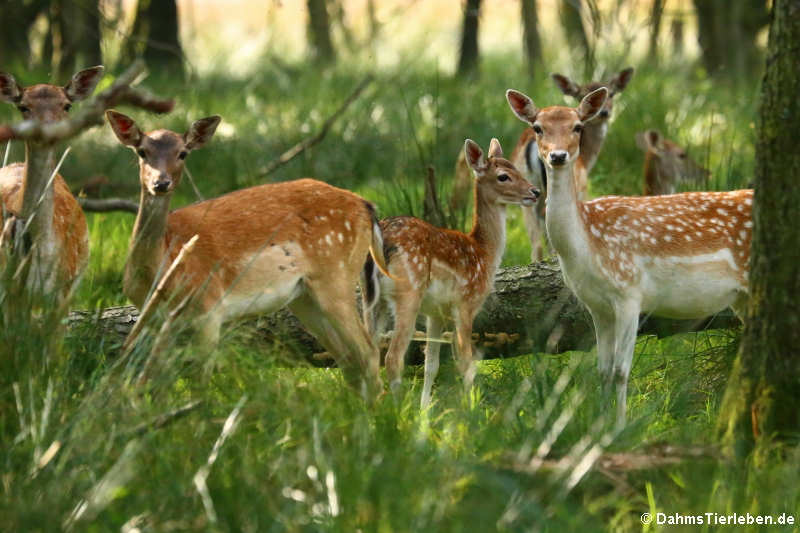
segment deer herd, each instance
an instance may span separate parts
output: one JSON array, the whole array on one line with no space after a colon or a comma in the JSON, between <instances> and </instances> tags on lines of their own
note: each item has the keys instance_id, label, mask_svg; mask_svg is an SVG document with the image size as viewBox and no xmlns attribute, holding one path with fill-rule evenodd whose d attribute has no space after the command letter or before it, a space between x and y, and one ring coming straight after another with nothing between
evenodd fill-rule
<instances>
[{"instance_id":1,"label":"deer herd","mask_svg":"<svg viewBox=\"0 0 800 533\"><path fill-rule=\"evenodd\" d=\"M486 153L468 138L457 164L455 190L473 188L474 221L470 233L435 227L410 215L378 219L372 202L313 178L251 187L170 211L170 198L180 183L187 156L211 141L221 117L199 118L182 134L163 129L144 133L130 117L110 109L105 116L119 142L133 150L139 161L140 200L124 273L123 292L141 310L157 287L166 294L164 309L180 312L196 331L201 346L211 350L219 341L221 324L238 317L289 308L337 361L346 381L370 401L383 393L378 336L394 323L384 363L391 390L396 393L403 374L404 360L420 312L427 319L422 408L430 406L444 328L453 325L453 358L468 390L476 374L471 342L473 321L490 291L505 248L507 205L521 205L535 261L543 257L543 227L549 250L557 256L565 282L590 313L595 328L599 372L608 395L616 388L616 424L625 425L628 382L640 313L677 318L703 318L730 306L742 318L747 302L753 190L675 193L678 182L703 180L709 173L688 157L685 150L653 129L637 134L635 143L645 152L643 196L588 198L588 182L608 132L614 98L628 86L634 72L630 67L605 80L581 85L558 73L552 76L560 91L578 101L577 107L538 107L527 95L509 88L505 96L513 114L527 125L507 160L497 139L492 139ZM29 254L31 266L27 281L65 301L89 262L88 228L83 212L58 171L54 148L28 141L25 162L1 167L3 265L11 254ZM16 106L24 119L49 124L65 119L73 103L89 97L102 76L102 66L79 71L64 87L44 83L23 88L12 75L0 71L0 98ZM35 228L35 242L21 242L19 226ZM183 244L196 239L192 252L176 261ZM361 286L361 316L354 295ZM466 167L475 177L466 182Z\"/></svg>"}]
</instances>

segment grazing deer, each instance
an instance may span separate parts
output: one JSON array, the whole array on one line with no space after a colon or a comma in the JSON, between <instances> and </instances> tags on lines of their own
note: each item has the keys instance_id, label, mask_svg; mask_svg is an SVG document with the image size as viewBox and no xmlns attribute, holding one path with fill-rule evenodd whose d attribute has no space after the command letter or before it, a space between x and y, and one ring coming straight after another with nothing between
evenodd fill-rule
<instances>
[{"instance_id":1,"label":"grazing deer","mask_svg":"<svg viewBox=\"0 0 800 533\"><path fill-rule=\"evenodd\" d=\"M534 129L540 157L548 169L548 202L546 208L546 227L549 240L557 254L566 283L590 312L595 326L599 369L606 386L617 385L617 422L620 427L625 423L627 382L631 366L640 312L674 318L698 318L711 315L729 306L741 317L748 298L748 266L752 224L751 218L752 190L725 192L697 192L651 197L604 197L586 202L580 201L573 175L574 167L585 165L579 156L583 126L603 108L609 90L600 88L584 97L577 108L555 106L538 109L527 95L511 90L507 91L507 99L513 112Z\"/></svg>"},{"instance_id":2,"label":"grazing deer","mask_svg":"<svg viewBox=\"0 0 800 533\"><path fill-rule=\"evenodd\" d=\"M688 156L686 150L670 140L665 138L657 130L651 129L636 134L635 138L637 146L645 152L644 171L644 196L674 194L678 183L687 181L698 182L705 179L709 176L709 171L701 166Z\"/></svg>"},{"instance_id":3,"label":"grazing deer","mask_svg":"<svg viewBox=\"0 0 800 533\"><path fill-rule=\"evenodd\" d=\"M426 315L428 340L425 351L425 370L421 404L424 409L430 402L432 385L438 371L440 340L444 323L452 321L455 325L455 352L457 366L464 378L465 387L470 388L474 375L471 340L473 320L493 286L494 276L503 256L506 232L506 204L532 205L539 194L503 156L499 142L492 138L487 159L477 144L470 140L465 141L466 159L475 173L474 222L470 234L437 228L417 218L404 216L388 218L380 222L389 270L397 279L378 278L368 261L365 270L368 290L364 292L365 321L371 330L375 330L373 314L380 297L393 308L395 320L394 331L386 357L387 376L392 388L396 388L401 380L405 354L415 328L417 315L421 312ZM386 316L378 316L377 321L382 323Z\"/></svg>"},{"instance_id":4,"label":"grazing deer","mask_svg":"<svg viewBox=\"0 0 800 533\"><path fill-rule=\"evenodd\" d=\"M552 79L563 93L580 101L589 93L601 87L606 87L609 92L609 97L600 112L586 124L581 141L580 156L584 164L575 177L580 198L585 200L589 173L596 162L605 140L608 130L608 125L613 107L613 97L625 89L633 76L634 68L626 68L607 80L591 82L580 85L563 75L557 73L552 75ZM535 133L528 127L522 133L510 157L511 162L520 169L528 180L543 191L543 197L534 210L530 209L523 210L525 223L532 247L531 255L532 261L542 260L541 236L546 202L547 178L544 165L539 159Z\"/></svg>"},{"instance_id":5,"label":"grazing deer","mask_svg":"<svg viewBox=\"0 0 800 533\"><path fill-rule=\"evenodd\" d=\"M347 381L357 387L365 380L367 399L373 398L382 388L378 370L380 357L358 314L354 295L366 255L371 254L377 264L385 270L381 236L373 206L356 194L310 179L263 185L237 191L169 212L169 204L173 192L180 182L187 154L205 145L213 135L221 117L213 116L195 121L184 135L161 129L144 134L130 117L110 110L105 114L120 143L132 148L139 157L141 195L123 281L124 293L141 309L159 278L179 253L181 246L195 235L199 237L193 251L187 255L164 289L174 307L189 298L189 315L196 320L205 347L217 345L221 323L245 315L269 313L287 305L310 332L334 355Z\"/></svg>"},{"instance_id":6,"label":"grazing deer","mask_svg":"<svg viewBox=\"0 0 800 533\"><path fill-rule=\"evenodd\" d=\"M51 180L57 161L56 146L27 141L25 145L25 162L13 164L0 168L0 191L2 195L4 227L9 229L7 236L14 232L10 229L18 221L28 224L30 244L33 248L28 283L45 294L55 290L63 298L68 294L87 265L89 253L87 224L83 212L60 174ZM27 87L20 86L12 75L0 71L0 99L15 105L25 120L36 120L43 124L57 122L66 118L73 103L87 98L93 91L103 72L102 65L79 71L64 87L47 84L39 84Z\"/></svg>"}]
</instances>

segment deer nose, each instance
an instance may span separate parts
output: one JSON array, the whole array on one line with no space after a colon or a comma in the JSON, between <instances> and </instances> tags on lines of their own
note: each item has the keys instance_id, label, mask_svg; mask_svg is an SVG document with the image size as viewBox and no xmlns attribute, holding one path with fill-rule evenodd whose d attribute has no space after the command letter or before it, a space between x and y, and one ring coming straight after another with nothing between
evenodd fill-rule
<instances>
[{"instance_id":1,"label":"deer nose","mask_svg":"<svg viewBox=\"0 0 800 533\"><path fill-rule=\"evenodd\" d=\"M535 198L539 198L541 194L540 190L539 190L535 188L530 188L530 192Z\"/></svg>"},{"instance_id":2,"label":"deer nose","mask_svg":"<svg viewBox=\"0 0 800 533\"><path fill-rule=\"evenodd\" d=\"M549 155L550 163L554 165L560 165L565 163L568 153L563 150L552 151Z\"/></svg>"},{"instance_id":3,"label":"deer nose","mask_svg":"<svg viewBox=\"0 0 800 533\"><path fill-rule=\"evenodd\" d=\"M605 109L602 109L598 114L599 117L602 118L607 118L609 115L609 111Z\"/></svg>"},{"instance_id":4,"label":"deer nose","mask_svg":"<svg viewBox=\"0 0 800 533\"><path fill-rule=\"evenodd\" d=\"M153 188L155 192L163 193L168 191L169 187L171 184L171 180L167 179L158 179L155 183Z\"/></svg>"}]
</instances>

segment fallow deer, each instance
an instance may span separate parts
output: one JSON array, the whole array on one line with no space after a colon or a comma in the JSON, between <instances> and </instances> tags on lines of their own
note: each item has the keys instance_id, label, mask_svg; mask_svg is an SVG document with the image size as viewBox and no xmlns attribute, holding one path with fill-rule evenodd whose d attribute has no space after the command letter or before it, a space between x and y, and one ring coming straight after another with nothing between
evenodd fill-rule
<instances>
[{"instance_id":1,"label":"fallow deer","mask_svg":"<svg viewBox=\"0 0 800 533\"><path fill-rule=\"evenodd\" d=\"M24 163L11 164L0 169L0 192L2 196L4 225L11 224L11 217L28 225L32 249L29 283L46 295L54 290L63 297L67 295L87 265L89 253L87 224L83 212L60 174L51 180L57 161L57 146L26 142ZM27 87L21 87L12 75L0 71L0 99L15 105L25 120L36 120L42 123L53 123L65 119L73 103L87 98L93 91L103 72L102 65L79 71L64 87L48 84L39 84Z\"/></svg>"},{"instance_id":2,"label":"fallow deer","mask_svg":"<svg viewBox=\"0 0 800 533\"><path fill-rule=\"evenodd\" d=\"M213 116L195 121L184 135L161 129L144 134L130 117L110 110L105 114L120 143L133 149L139 157L141 196L123 281L124 293L141 309L165 269L194 235L199 237L193 251L186 256L164 288L173 306L189 298L188 316L195 320L204 345L211 348L218 343L221 324L240 316L272 312L286 305L335 358L350 385L366 384L366 397L371 400L382 388L378 372L379 355L358 314L354 293L367 255L371 254L378 266L385 270L381 234L372 204L350 192L310 179L247 188L169 212L172 193L180 183L187 154L205 145L213 135L221 117Z\"/></svg>"},{"instance_id":3,"label":"fallow deer","mask_svg":"<svg viewBox=\"0 0 800 533\"><path fill-rule=\"evenodd\" d=\"M585 96L577 108L555 106L538 109L530 98L514 90L507 91L507 99L513 112L535 131L539 155L548 169L548 202L546 208L546 228L550 242L557 254L565 281L591 314L596 334L599 370L607 387L616 386L617 422L620 427L625 423L627 387L640 313L677 318L699 318L711 315L729 306L741 317L748 298L748 266L752 224L751 218L752 190L725 192L696 192L650 197L604 197L586 202L580 201L573 175L574 167L585 165L579 155L584 124L603 109L609 90L601 88Z\"/></svg>"},{"instance_id":4,"label":"fallow deer","mask_svg":"<svg viewBox=\"0 0 800 533\"><path fill-rule=\"evenodd\" d=\"M609 91L609 96L602 110L591 120L587 122L581 139L580 156L584 164L575 177L580 198L585 200L589 173L596 162L605 140L608 130L608 125L613 108L613 97L625 89L633 76L634 68L626 68L607 80L590 82L581 86L562 74L552 74L552 79L563 93L580 101L589 93L601 87L606 87ZM534 186L539 187L543 192L542 200L536 205L536 210L528 209L523 210L525 224L531 243L531 261L539 261L542 257L541 229L543 225L546 202L547 178L544 165L539 159L535 133L528 127L522 133L511 155L510 160Z\"/></svg>"},{"instance_id":5,"label":"fallow deer","mask_svg":"<svg viewBox=\"0 0 800 533\"><path fill-rule=\"evenodd\" d=\"M644 169L644 196L654 195L675 194L678 182L699 182L709 177L709 171L698 164L688 155L686 150L672 141L663 137L658 130L651 129L636 134L635 138L637 146L645 152Z\"/></svg>"},{"instance_id":6,"label":"fallow deer","mask_svg":"<svg viewBox=\"0 0 800 533\"><path fill-rule=\"evenodd\" d=\"M368 261L366 269L369 290L364 292L365 321L371 330L375 330L375 322L384 323L385 316L374 316L375 311L385 311L384 306L376 305L380 299L391 307L394 314L394 331L386 356L387 377L393 389L397 388L402 376L405 354L414 331L417 316L421 312L427 316L427 337L423 388L421 404L424 409L430 402L432 385L438 371L440 340L444 323L455 323L454 355L465 386L470 388L474 375L471 338L473 320L493 286L495 272L501 261L505 245L506 227L506 204L532 205L539 194L503 156L499 141L492 139L487 158L477 144L470 140L465 141L466 159L475 173L474 222L470 233L438 228L414 217L402 216L385 219L380 222L389 270L398 279L389 279L376 273Z\"/></svg>"}]
</instances>

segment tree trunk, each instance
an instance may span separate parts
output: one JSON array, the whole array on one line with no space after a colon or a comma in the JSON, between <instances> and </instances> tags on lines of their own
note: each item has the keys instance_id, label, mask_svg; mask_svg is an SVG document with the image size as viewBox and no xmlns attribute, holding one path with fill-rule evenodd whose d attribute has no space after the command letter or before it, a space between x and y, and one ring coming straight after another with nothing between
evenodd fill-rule
<instances>
[{"instance_id":1,"label":"tree trunk","mask_svg":"<svg viewBox=\"0 0 800 533\"><path fill-rule=\"evenodd\" d=\"M473 334L478 353L487 358L506 357L542 351L557 353L570 350L591 348L595 341L591 320L585 309L565 286L557 262L551 261L522 266L500 269L495 280L495 290L489 297L474 323ZM312 355L324 351L315 340L285 308L271 315L253 319L249 322L256 327L262 340L270 343L279 342L297 355L318 364L330 364L327 360L321 361ZM113 337L112 341L122 341L136 322L138 311L132 306L105 309L100 315L86 311L71 312L69 322L72 328L80 327L82 336L94 334ZM688 331L697 331L711 327L737 327L739 321L729 312L718 315L712 320L685 321L653 319L642 319L641 333L663 336ZM416 362L422 361L422 342L412 344L410 360ZM418 329L424 329L423 320L419 320Z\"/></svg>"},{"instance_id":2,"label":"tree trunk","mask_svg":"<svg viewBox=\"0 0 800 533\"><path fill-rule=\"evenodd\" d=\"M753 231L750 279L750 302L739 353L726 392L721 412L720 428L731 451L742 452L748 450L759 435L781 438L796 435L800 422L800 310L797 304L800 293L800 234L793 225L800 196L796 181L800 173L800 159L793 127L800 122L800 73L797 56L800 45L800 0L774 0L768 47L768 60L762 85L756 146L755 199L753 207Z\"/></svg>"},{"instance_id":3,"label":"tree trunk","mask_svg":"<svg viewBox=\"0 0 800 533\"><path fill-rule=\"evenodd\" d=\"M51 23L59 34L58 60L53 62L54 79L60 80L79 70L91 66L102 64L100 24L100 16L98 0L88 0L78 1L58 0L52 4L52 18Z\"/></svg>"},{"instance_id":4,"label":"tree trunk","mask_svg":"<svg viewBox=\"0 0 800 533\"><path fill-rule=\"evenodd\" d=\"M541 41L538 28L538 20L536 0L522 0L521 5L521 12L523 28L523 49L526 60L526 64L529 76L534 77L537 72L537 68L543 63Z\"/></svg>"},{"instance_id":5,"label":"tree trunk","mask_svg":"<svg viewBox=\"0 0 800 533\"><path fill-rule=\"evenodd\" d=\"M478 38L480 9L481 5L481 0L467 0L463 20L461 45L457 73L460 77L477 74L478 70L479 55Z\"/></svg>"},{"instance_id":6,"label":"tree trunk","mask_svg":"<svg viewBox=\"0 0 800 533\"><path fill-rule=\"evenodd\" d=\"M333 64L336 58L330 32L330 20L326 4L326 0L307 0L307 7L309 15L308 36L309 45L311 52L312 60L317 63L323 65Z\"/></svg>"},{"instance_id":7,"label":"tree trunk","mask_svg":"<svg viewBox=\"0 0 800 533\"><path fill-rule=\"evenodd\" d=\"M560 11L560 18L567 44L573 52L579 51L570 55L573 57L580 58L584 60L584 77L587 78L591 77L593 68L593 56L582 17L582 0L561 0L559 5Z\"/></svg>"},{"instance_id":8,"label":"tree trunk","mask_svg":"<svg viewBox=\"0 0 800 533\"><path fill-rule=\"evenodd\" d=\"M658 39L660 31L664 5L663 0L653 0L650 18L650 38L648 54L651 61L656 62L658 61Z\"/></svg>"},{"instance_id":9,"label":"tree trunk","mask_svg":"<svg viewBox=\"0 0 800 533\"><path fill-rule=\"evenodd\" d=\"M725 0L694 0L698 23L698 39L702 53L701 58L706 71L711 75L735 80L747 77L751 72L759 67L761 55L756 44L756 38L758 33L768 20L765 0L743 0L732 2Z\"/></svg>"},{"instance_id":10,"label":"tree trunk","mask_svg":"<svg viewBox=\"0 0 800 533\"><path fill-rule=\"evenodd\" d=\"M148 6L146 14L149 28L146 44L143 56L148 66L160 72L172 75L178 74L183 77L184 69L184 56L180 40L179 27L179 20L176 0L151 0Z\"/></svg>"},{"instance_id":11,"label":"tree trunk","mask_svg":"<svg viewBox=\"0 0 800 533\"><path fill-rule=\"evenodd\" d=\"M4 3L1 9L0 22L0 64L3 70L8 71L23 67L30 69L32 53L28 36L31 27L40 13L48 9L47 3L41 0L31 2L9 1Z\"/></svg>"}]
</instances>

